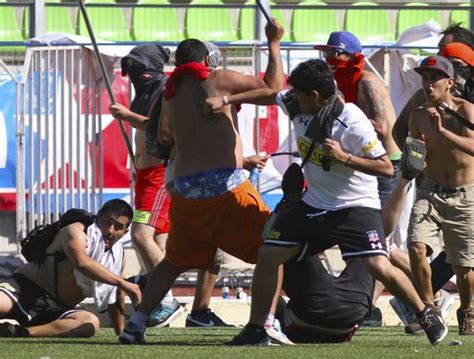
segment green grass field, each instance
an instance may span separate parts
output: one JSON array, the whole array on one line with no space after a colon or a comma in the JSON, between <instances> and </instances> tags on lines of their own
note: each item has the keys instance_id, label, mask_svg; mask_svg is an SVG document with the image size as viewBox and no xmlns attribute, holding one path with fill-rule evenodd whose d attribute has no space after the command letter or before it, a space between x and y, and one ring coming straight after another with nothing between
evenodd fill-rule
<instances>
[{"instance_id":1,"label":"green grass field","mask_svg":"<svg viewBox=\"0 0 474 359\"><path fill-rule=\"evenodd\" d=\"M125 346L118 344L116 337L111 329L104 329L93 338L87 339L0 339L0 358L7 358L110 358L218 358L259 358L263 357L280 358L389 358L474 358L474 337L458 337L456 327L450 327L450 333L443 343L435 347L430 346L425 335L413 336L404 335L402 327L385 327L374 329L361 329L350 343L325 345L300 345L293 347L256 347L234 348L225 347L221 344L239 331L235 328L215 329L194 329L174 328L152 329L147 332L147 344L142 346ZM453 340L459 340L464 343L460 346L448 345Z\"/></svg>"}]
</instances>

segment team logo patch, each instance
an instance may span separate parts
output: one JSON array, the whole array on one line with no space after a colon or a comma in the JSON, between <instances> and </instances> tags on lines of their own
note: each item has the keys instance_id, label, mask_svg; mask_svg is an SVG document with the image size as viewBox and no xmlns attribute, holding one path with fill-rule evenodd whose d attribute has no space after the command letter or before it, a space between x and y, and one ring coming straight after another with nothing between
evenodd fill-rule
<instances>
[{"instance_id":1,"label":"team logo patch","mask_svg":"<svg viewBox=\"0 0 474 359\"><path fill-rule=\"evenodd\" d=\"M6 290L10 292L14 292L16 291L15 288L8 283L0 283L0 289L2 289Z\"/></svg>"},{"instance_id":2,"label":"team logo patch","mask_svg":"<svg viewBox=\"0 0 474 359\"><path fill-rule=\"evenodd\" d=\"M373 139L373 140L369 142L369 143L362 147L362 152L366 154L369 153L375 149L378 143L378 141L377 139Z\"/></svg>"},{"instance_id":3,"label":"team logo patch","mask_svg":"<svg viewBox=\"0 0 474 359\"><path fill-rule=\"evenodd\" d=\"M369 242L377 242L379 241L379 237L377 232L376 230L372 230L367 232Z\"/></svg>"},{"instance_id":4,"label":"team logo patch","mask_svg":"<svg viewBox=\"0 0 474 359\"><path fill-rule=\"evenodd\" d=\"M303 123L306 128L309 124L309 119L305 116L301 116L299 120L300 125L301 123L302 125Z\"/></svg>"},{"instance_id":5,"label":"team logo patch","mask_svg":"<svg viewBox=\"0 0 474 359\"><path fill-rule=\"evenodd\" d=\"M281 233L277 231L270 231L270 232L267 237L269 239L277 239L279 238Z\"/></svg>"}]
</instances>

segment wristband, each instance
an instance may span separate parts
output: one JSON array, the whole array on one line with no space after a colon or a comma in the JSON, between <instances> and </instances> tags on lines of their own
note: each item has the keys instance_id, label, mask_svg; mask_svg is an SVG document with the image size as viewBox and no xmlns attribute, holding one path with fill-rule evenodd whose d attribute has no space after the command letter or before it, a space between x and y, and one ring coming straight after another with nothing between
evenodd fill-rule
<instances>
[{"instance_id":1,"label":"wristband","mask_svg":"<svg viewBox=\"0 0 474 359\"><path fill-rule=\"evenodd\" d=\"M227 96L223 96L223 104L225 105L229 105L228 97Z\"/></svg>"},{"instance_id":2,"label":"wristband","mask_svg":"<svg viewBox=\"0 0 474 359\"><path fill-rule=\"evenodd\" d=\"M352 154L349 153L348 157L349 156L347 160L344 164L344 166L349 167L351 164Z\"/></svg>"}]
</instances>

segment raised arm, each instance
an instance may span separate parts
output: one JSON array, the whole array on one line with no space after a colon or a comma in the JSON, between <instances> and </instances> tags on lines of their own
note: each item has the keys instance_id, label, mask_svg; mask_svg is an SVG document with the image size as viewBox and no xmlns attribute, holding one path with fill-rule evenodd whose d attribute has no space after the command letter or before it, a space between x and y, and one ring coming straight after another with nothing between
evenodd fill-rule
<instances>
[{"instance_id":1,"label":"raised arm","mask_svg":"<svg viewBox=\"0 0 474 359\"><path fill-rule=\"evenodd\" d=\"M284 34L284 30L275 18L273 20L273 24L269 23L266 24L265 31L268 42L269 54L268 62L264 77L265 84L270 88L280 90L284 88L286 84L286 81L283 69L280 50L280 41Z\"/></svg>"},{"instance_id":2,"label":"raised arm","mask_svg":"<svg viewBox=\"0 0 474 359\"><path fill-rule=\"evenodd\" d=\"M277 21L275 21L275 27L267 23L266 32L268 38L269 54L268 62L264 77L249 75L244 75L238 72L226 69L213 71L210 76L210 78L218 94L222 94L229 95L243 92L255 89L268 88L276 90L282 90L286 85L286 80L281 59L280 48L280 40L283 35L283 30Z\"/></svg>"}]
</instances>

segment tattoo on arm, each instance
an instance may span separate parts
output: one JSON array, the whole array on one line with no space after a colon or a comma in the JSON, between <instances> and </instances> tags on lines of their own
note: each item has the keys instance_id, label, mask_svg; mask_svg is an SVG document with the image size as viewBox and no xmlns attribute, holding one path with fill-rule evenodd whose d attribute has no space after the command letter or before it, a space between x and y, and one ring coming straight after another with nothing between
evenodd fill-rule
<instances>
[{"instance_id":1,"label":"tattoo on arm","mask_svg":"<svg viewBox=\"0 0 474 359\"><path fill-rule=\"evenodd\" d=\"M387 119L386 117L387 115L384 101L378 93L375 83L371 80L362 82L361 94L362 96L361 106L367 117L375 121L386 123Z\"/></svg>"}]
</instances>

